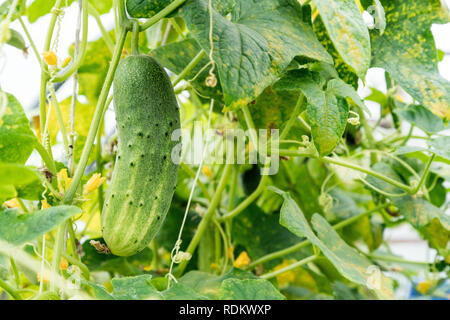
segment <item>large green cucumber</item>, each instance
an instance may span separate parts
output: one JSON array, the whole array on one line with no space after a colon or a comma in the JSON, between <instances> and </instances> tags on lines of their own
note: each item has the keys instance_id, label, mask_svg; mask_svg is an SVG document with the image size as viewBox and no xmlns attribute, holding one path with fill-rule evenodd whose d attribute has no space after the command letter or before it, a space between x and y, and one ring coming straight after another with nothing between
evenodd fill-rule
<instances>
[{"instance_id":1,"label":"large green cucumber","mask_svg":"<svg viewBox=\"0 0 450 320\"><path fill-rule=\"evenodd\" d=\"M172 200L177 180L178 165L173 162L171 157L172 149L178 143L171 140L172 131L180 128L180 116L177 101L169 78L164 69L152 57L141 55L128 57L119 63L114 80L114 100L119 144L116 162L102 213L102 231L104 240L113 254L121 256L130 256L144 249L158 232L164 220Z\"/></svg>"},{"instance_id":2,"label":"large green cucumber","mask_svg":"<svg viewBox=\"0 0 450 320\"><path fill-rule=\"evenodd\" d=\"M126 5L128 14L134 18L150 18L152 17L171 3L174 0L127 0Z\"/></svg>"}]
</instances>

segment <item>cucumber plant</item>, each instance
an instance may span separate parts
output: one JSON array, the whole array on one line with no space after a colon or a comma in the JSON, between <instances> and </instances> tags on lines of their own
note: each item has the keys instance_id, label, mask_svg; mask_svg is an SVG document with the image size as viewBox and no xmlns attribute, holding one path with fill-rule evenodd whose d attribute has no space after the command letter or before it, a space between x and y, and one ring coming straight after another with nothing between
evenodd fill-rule
<instances>
[{"instance_id":1,"label":"cucumber plant","mask_svg":"<svg viewBox=\"0 0 450 320\"><path fill-rule=\"evenodd\" d=\"M0 64L7 65L12 55L32 60L40 74L36 107L22 108L26 93L21 84L16 90L8 83L10 68L2 68L0 82L0 299L22 300L107 299L259 299L393 299L406 290L395 291L398 276L409 280L420 297L441 297L450 271L450 221L448 216L450 83L438 70L438 62L449 57L437 49L430 26L449 22L448 8L441 0L191 0L35 1L7 0L0 3ZM386 234L405 224L427 248L431 258L422 262L399 250ZM44 43L36 43L35 21L48 23ZM69 12L77 22L70 32L61 27ZM92 41L88 36L95 23L101 35ZM107 13L115 16L114 26L104 26ZM74 40L69 49L62 48L62 36ZM372 14L375 24L367 24L362 16ZM64 98L61 86L73 86ZM381 81L385 87L369 84Z\"/></svg>"}]
</instances>

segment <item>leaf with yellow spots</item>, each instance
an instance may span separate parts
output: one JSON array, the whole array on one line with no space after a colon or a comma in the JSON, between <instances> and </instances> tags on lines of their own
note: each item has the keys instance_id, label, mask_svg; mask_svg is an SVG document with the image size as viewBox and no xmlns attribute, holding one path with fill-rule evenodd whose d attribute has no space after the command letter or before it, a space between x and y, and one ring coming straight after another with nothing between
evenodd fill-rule
<instances>
[{"instance_id":1,"label":"leaf with yellow spots","mask_svg":"<svg viewBox=\"0 0 450 320\"><path fill-rule=\"evenodd\" d=\"M345 63L349 65L359 77L364 79L370 65L371 55L371 49L369 32L358 6L354 0L313 0L320 13L321 18L336 49Z\"/></svg>"},{"instance_id":2,"label":"leaf with yellow spots","mask_svg":"<svg viewBox=\"0 0 450 320\"><path fill-rule=\"evenodd\" d=\"M265 88L271 85L288 66L296 56L302 56L310 59L332 63L332 59L317 39L309 24L302 20L303 12L299 2L292 0L237 0L235 1L215 1L213 11L213 36L214 48L213 55L218 71L224 94L225 104L227 108L235 109L248 104L261 94ZM208 0L193 0L188 2L181 8L180 13L185 20L187 27L192 35L206 52L210 51L209 31L210 27L210 17L208 7Z\"/></svg>"},{"instance_id":3,"label":"leaf with yellow spots","mask_svg":"<svg viewBox=\"0 0 450 320\"><path fill-rule=\"evenodd\" d=\"M37 139L30 127L29 122L18 100L13 95L6 93L8 101L2 117L0 117L0 162L7 162L23 164L26 162L34 148Z\"/></svg>"},{"instance_id":4,"label":"leaf with yellow spots","mask_svg":"<svg viewBox=\"0 0 450 320\"><path fill-rule=\"evenodd\" d=\"M387 26L383 36L376 31L372 32L372 50L373 58L371 66L385 68L402 88L423 105L442 118L450 120L450 82L440 76L438 68L438 54L431 29L432 23L445 23L449 21L449 15L441 0L417 0L413 1L401 0L382 0L381 2L385 9Z\"/></svg>"}]
</instances>

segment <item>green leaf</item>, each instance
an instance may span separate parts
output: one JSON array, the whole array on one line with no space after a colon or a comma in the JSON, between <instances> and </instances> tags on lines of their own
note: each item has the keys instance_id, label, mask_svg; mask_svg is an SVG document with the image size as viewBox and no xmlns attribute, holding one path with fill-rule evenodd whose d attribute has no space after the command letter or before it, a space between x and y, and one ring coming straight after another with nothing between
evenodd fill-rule
<instances>
[{"instance_id":1,"label":"green leaf","mask_svg":"<svg viewBox=\"0 0 450 320\"><path fill-rule=\"evenodd\" d=\"M51 230L69 218L77 214L81 213L81 209L74 206L60 206L56 207L52 207L44 210L36 211L32 213L20 214L18 210L14 209L8 209L0 213L0 238L1 238L14 245L21 245L29 241L31 241Z\"/></svg>"},{"instance_id":2,"label":"green leaf","mask_svg":"<svg viewBox=\"0 0 450 320\"><path fill-rule=\"evenodd\" d=\"M29 168L19 164L0 163L0 186L4 192L0 192L0 204L7 200L17 196L24 199L35 200L39 200L39 193L43 191L39 177L35 171Z\"/></svg>"},{"instance_id":3,"label":"green leaf","mask_svg":"<svg viewBox=\"0 0 450 320\"><path fill-rule=\"evenodd\" d=\"M174 0L126 0L127 11L130 16L134 18L150 18L152 17L172 2Z\"/></svg>"},{"instance_id":4,"label":"green leaf","mask_svg":"<svg viewBox=\"0 0 450 320\"><path fill-rule=\"evenodd\" d=\"M410 196L394 199L395 206L398 207L399 211L412 226L421 232L425 239L429 241L431 246L437 249L446 249L447 245L450 240L450 217L438 208L434 206L426 200L419 198L414 198Z\"/></svg>"},{"instance_id":5,"label":"green leaf","mask_svg":"<svg viewBox=\"0 0 450 320\"><path fill-rule=\"evenodd\" d=\"M404 109L398 109L394 111L398 116L428 133L436 133L441 131L445 129L445 125L441 118L437 116L423 106L419 105L411 105Z\"/></svg>"},{"instance_id":6,"label":"green leaf","mask_svg":"<svg viewBox=\"0 0 450 320\"><path fill-rule=\"evenodd\" d=\"M31 23L35 22L37 19L49 13L50 13L56 2L56 0L34 0L31 5L28 6L26 10L28 18L30 22ZM69 5L75 0L67 0L67 5Z\"/></svg>"},{"instance_id":7,"label":"green leaf","mask_svg":"<svg viewBox=\"0 0 450 320\"><path fill-rule=\"evenodd\" d=\"M18 100L12 94L7 94L8 104L3 115L0 119L0 162L7 162L24 164L26 162L34 148L37 139L30 127L29 122Z\"/></svg>"},{"instance_id":8,"label":"green leaf","mask_svg":"<svg viewBox=\"0 0 450 320\"><path fill-rule=\"evenodd\" d=\"M170 289L163 291L162 294L165 300L210 300L205 296L200 294L191 288L190 288L179 283L174 283L170 288Z\"/></svg>"},{"instance_id":9,"label":"green leaf","mask_svg":"<svg viewBox=\"0 0 450 320\"><path fill-rule=\"evenodd\" d=\"M105 14L109 12L110 12L111 8L112 8L113 0L89 0L90 4L91 2L92 4L100 14Z\"/></svg>"},{"instance_id":10,"label":"green leaf","mask_svg":"<svg viewBox=\"0 0 450 320\"><path fill-rule=\"evenodd\" d=\"M365 111L370 115L370 111L365 105L354 88L340 79L333 79L328 82L327 87L327 91L341 97L346 98L350 98L360 109Z\"/></svg>"},{"instance_id":11,"label":"green leaf","mask_svg":"<svg viewBox=\"0 0 450 320\"><path fill-rule=\"evenodd\" d=\"M272 84L296 56L304 56L308 58L331 63L332 59L320 44L309 26L301 20L302 10L297 1L285 0L236 0L234 1L215 1L213 13L213 34L214 48L213 57L216 63L225 98L225 106L232 108L237 108L252 101L268 86ZM208 0L190 0L182 7L180 12L190 32L206 52L210 52L209 35L209 23Z\"/></svg>"},{"instance_id":12,"label":"green leaf","mask_svg":"<svg viewBox=\"0 0 450 320\"><path fill-rule=\"evenodd\" d=\"M424 227L430 223L435 218L439 219L441 223L444 228L450 231L450 217L443 212L438 208L434 206L427 201L423 199L419 198L414 198L409 196L394 199L394 204L398 207L400 211L405 217L415 228L420 229Z\"/></svg>"},{"instance_id":13,"label":"green leaf","mask_svg":"<svg viewBox=\"0 0 450 320\"><path fill-rule=\"evenodd\" d=\"M375 280L373 290L380 299L393 299L393 295L392 280L380 273L378 278L374 279L370 277L370 270L373 265L370 261L345 243L323 217L318 214L313 215L311 222L317 234L314 233L302 212L296 203L291 197L289 193L273 188L272 190L280 194L285 199L281 209L280 224L299 237L306 237L321 250L324 255L328 258L342 275L349 280L362 285L367 286Z\"/></svg>"},{"instance_id":14,"label":"green leaf","mask_svg":"<svg viewBox=\"0 0 450 320\"><path fill-rule=\"evenodd\" d=\"M311 130L314 143L320 155L325 156L331 153L339 143L347 125L348 115L349 109L346 100L335 96L331 92L326 92L322 94L320 104L308 104L307 111L309 121L311 126Z\"/></svg>"},{"instance_id":15,"label":"green leaf","mask_svg":"<svg viewBox=\"0 0 450 320\"><path fill-rule=\"evenodd\" d=\"M228 279L223 281L220 289L220 294L219 299L222 300L284 300L286 299L269 281L262 279L248 279L244 280L234 279Z\"/></svg>"},{"instance_id":16,"label":"green leaf","mask_svg":"<svg viewBox=\"0 0 450 320\"><path fill-rule=\"evenodd\" d=\"M450 136L443 136L436 138L429 141L428 145L429 145L431 151L437 155L445 159L450 160Z\"/></svg>"},{"instance_id":17,"label":"green leaf","mask_svg":"<svg viewBox=\"0 0 450 320\"><path fill-rule=\"evenodd\" d=\"M360 11L355 1L351 0L313 0L319 11L323 22L336 49L342 58L355 72L359 77L364 79L367 72L370 66L371 53L371 49L369 33Z\"/></svg>"},{"instance_id":18,"label":"green leaf","mask_svg":"<svg viewBox=\"0 0 450 320\"><path fill-rule=\"evenodd\" d=\"M257 277L251 273L234 268L232 268L228 273L222 276L218 276L214 275L204 272L197 271L193 271L186 273L183 277L179 279L179 283L194 290L200 294L205 296L211 299L218 299L220 295L220 288L223 281L227 279L238 279L242 280L247 279L257 279Z\"/></svg>"},{"instance_id":19,"label":"green leaf","mask_svg":"<svg viewBox=\"0 0 450 320\"><path fill-rule=\"evenodd\" d=\"M154 287L151 283L151 275L141 275L134 277L114 278L112 281L112 285L114 289L112 295L115 299L120 300L162 300L162 296Z\"/></svg>"},{"instance_id":20,"label":"green leaf","mask_svg":"<svg viewBox=\"0 0 450 320\"><path fill-rule=\"evenodd\" d=\"M188 39L182 41L176 42L157 48L149 54L159 62L166 68L177 74L181 73L184 69L202 49L194 39ZM200 74L199 72L209 63L209 59L206 54L193 70L185 76L185 80L190 82L193 87L198 91L201 96L213 98L219 103L223 104L223 95L220 83L214 88L207 87L205 84L206 79L209 75L209 68L204 69ZM194 77L196 77L195 80L191 81ZM216 76L218 76L216 71Z\"/></svg>"},{"instance_id":21,"label":"green leaf","mask_svg":"<svg viewBox=\"0 0 450 320\"><path fill-rule=\"evenodd\" d=\"M448 14L445 10L440 0L409 1L405 0L381 0L386 13L387 27L383 35L379 35L376 31L372 33L372 51L373 55L372 66L384 68L411 96L438 116L450 119L450 82L441 77L437 66L438 56L431 28L432 23L448 23Z\"/></svg>"}]
</instances>

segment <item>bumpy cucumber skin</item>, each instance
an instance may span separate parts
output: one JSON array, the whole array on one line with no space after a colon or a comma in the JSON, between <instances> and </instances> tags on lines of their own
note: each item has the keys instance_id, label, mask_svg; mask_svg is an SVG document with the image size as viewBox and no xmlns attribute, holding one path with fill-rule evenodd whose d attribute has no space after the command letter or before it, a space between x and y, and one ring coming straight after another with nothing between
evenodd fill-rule
<instances>
[{"instance_id":1,"label":"bumpy cucumber skin","mask_svg":"<svg viewBox=\"0 0 450 320\"><path fill-rule=\"evenodd\" d=\"M152 17L172 2L174 0L127 0L126 5L128 14L134 18L150 18Z\"/></svg>"},{"instance_id":2,"label":"bumpy cucumber skin","mask_svg":"<svg viewBox=\"0 0 450 320\"><path fill-rule=\"evenodd\" d=\"M118 136L118 152L112 177L101 216L103 238L113 254L120 256L130 256L144 249L156 235L163 223L172 200L177 180L178 165L173 163L171 157L172 149L178 143L171 140L172 131L180 128L180 116L177 101L169 77L161 66L152 57L141 55L128 57L119 63L114 80L114 99Z\"/></svg>"}]
</instances>

